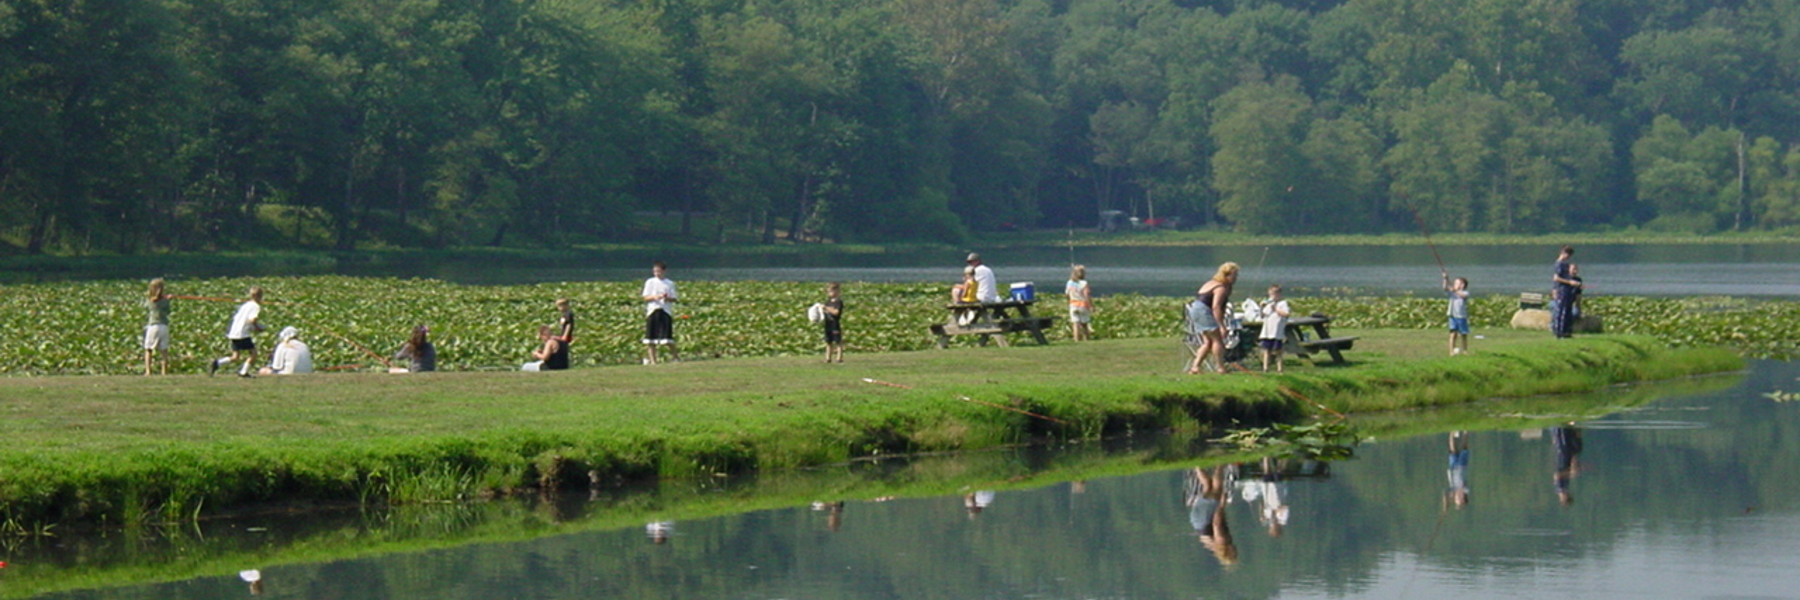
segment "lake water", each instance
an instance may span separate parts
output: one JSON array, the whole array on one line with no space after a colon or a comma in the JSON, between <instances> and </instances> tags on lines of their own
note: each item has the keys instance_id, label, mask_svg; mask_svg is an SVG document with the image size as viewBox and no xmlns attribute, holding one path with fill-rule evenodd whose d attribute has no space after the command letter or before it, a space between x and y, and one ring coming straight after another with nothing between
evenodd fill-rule
<instances>
[{"instance_id":1,"label":"lake water","mask_svg":"<svg viewBox=\"0 0 1800 600\"><path fill-rule=\"evenodd\" d=\"M1098 294L1129 293L1175 296L1190 294L1225 260L1243 265L1242 285L1254 290L1278 282L1300 293L1369 294L1382 295L1436 292L1440 280L1437 259L1428 246L1356 246L1074 248L1000 249L982 252L1003 283L1032 282L1041 290L1060 291L1071 259L1088 267L1089 278ZM1658 296L1715 295L1785 297L1800 296L1800 244L1676 245L1580 245L1576 258L1592 294ZM670 259L672 276L679 280L950 282L960 278L962 253L934 251L899 254L856 255L704 256ZM647 276L649 256L623 254L579 265L495 265L457 262L355 267L350 273L420 275L468 283L502 284L589 280L636 281ZM1476 292L1509 294L1547 289L1557 248L1522 246L1449 246L1436 249L1453 276L1469 277Z\"/></svg>"},{"instance_id":2,"label":"lake water","mask_svg":"<svg viewBox=\"0 0 1800 600\"><path fill-rule=\"evenodd\" d=\"M1326 464L1293 461L1210 466L1201 472L1224 477L1225 500L1212 512L1190 468L1026 486L1005 475L942 497L822 497L814 504L693 518L658 513L656 497L617 501L591 511L634 510L645 518L602 530L398 553L337 556L262 565L260 556L276 554L288 526L265 524L261 533L175 532L166 569L213 572L159 583L53 593L43 598L88 599L244 598L250 591L235 569L260 569L262 597L372 599L720 599L1459 598L1755 599L1800 597L1800 420L1800 401L1778 402L1766 394L1800 391L1800 363L1761 361L1725 391L1680 394L1558 427L1510 427L1466 433L1466 505L1446 501L1451 474L1450 433L1365 442L1355 459ZM372 548L391 540L387 528L350 526L325 538L367 539ZM978 454L988 462L1046 460L1021 451ZM243 547L230 558L203 558L202 543ZM455 518L411 526L413 530L456 530ZM1198 535L1195 524L1213 519L1228 531ZM1561 423L1556 415L1498 415L1541 422ZM724 489L697 489L694 495L729 497ZM13 555L16 569L29 567L30 556ZM0 571L0 597L5 595L8 572ZM154 579L154 565L133 567Z\"/></svg>"}]
</instances>

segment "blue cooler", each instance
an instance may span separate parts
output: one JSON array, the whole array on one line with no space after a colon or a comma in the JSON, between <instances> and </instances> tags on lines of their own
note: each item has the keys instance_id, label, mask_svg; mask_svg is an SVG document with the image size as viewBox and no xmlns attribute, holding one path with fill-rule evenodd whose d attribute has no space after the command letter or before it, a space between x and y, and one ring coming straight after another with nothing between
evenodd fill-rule
<instances>
[{"instance_id":1,"label":"blue cooler","mask_svg":"<svg viewBox=\"0 0 1800 600\"><path fill-rule=\"evenodd\" d=\"M1014 301L1029 302L1035 302L1035 292L1033 283L1029 282L1022 282L1018 283L1012 283L1010 287L1011 297Z\"/></svg>"}]
</instances>

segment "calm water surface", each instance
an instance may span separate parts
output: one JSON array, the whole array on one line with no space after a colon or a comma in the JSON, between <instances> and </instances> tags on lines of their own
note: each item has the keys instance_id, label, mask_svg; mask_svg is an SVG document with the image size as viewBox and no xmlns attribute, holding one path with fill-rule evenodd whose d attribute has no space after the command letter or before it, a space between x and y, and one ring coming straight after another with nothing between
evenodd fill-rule
<instances>
[{"instance_id":1,"label":"calm water surface","mask_svg":"<svg viewBox=\"0 0 1800 600\"><path fill-rule=\"evenodd\" d=\"M1438 261L1427 246L1313 246L1251 247L1235 246L1210 248L1092 248L997 250L982 252L1002 282L1034 282L1039 289L1060 290L1071 260L1086 265L1097 294L1134 293L1153 295L1185 295L1193 292L1222 261L1236 261L1245 267L1242 282L1255 288L1275 282L1303 292L1390 294L1437 291L1439 283ZM1576 256L1592 294L1664 296L1713 295L1790 297L1800 295L1800 244L1688 245L1581 245ZM947 282L960 278L962 253L921 252L910 254L829 256L723 257L672 259L672 274L679 280L861 281L878 282ZM1454 246L1437 248L1451 274L1470 278L1477 292L1510 294L1547 288L1557 248L1522 246ZM495 268L491 265L463 264L409 265L401 275L421 275L462 282L500 284L590 280L637 281L647 276L647 257L620 257L602 264ZM370 274L387 274L382 268L371 268Z\"/></svg>"},{"instance_id":2,"label":"calm water surface","mask_svg":"<svg viewBox=\"0 0 1800 600\"><path fill-rule=\"evenodd\" d=\"M1538 427L1469 432L1465 506L1446 501L1453 475L1449 433L1367 443L1353 460L1323 465L1290 461L1202 469L1224 478L1225 500L1214 513L1189 468L1020 489L1002 480L945 498L819 498L821 504L508 542L300 564L260 564L266 598L464 599L523 598L829 599L1350 598L1795 598L1800 592L1800 402L1776 402L1767 392L1800 390L1800 362L1758 362L1740 384L1726 391L1673 397L1558 429ZM249 590L238 577L222 575L161 584L47 595L72 599L244 598ZM1195 529L1210 517L1227 530L1202 536Z\"/></svg>"}]
</instances>

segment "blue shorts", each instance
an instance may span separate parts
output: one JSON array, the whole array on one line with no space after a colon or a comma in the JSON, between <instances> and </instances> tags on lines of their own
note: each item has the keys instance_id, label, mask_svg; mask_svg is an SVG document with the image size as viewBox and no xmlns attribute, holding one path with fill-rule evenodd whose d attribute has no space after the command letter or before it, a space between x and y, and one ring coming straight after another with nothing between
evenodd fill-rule
<instances>
[{"instance_id":1,"label":"blue shorts","mask_svg":"<svg viewBox=\"0 0 1800 600\"><path fill-rule=\"evenodd\" d=\"M1448 320L1448 326L1451 333L1468 335L1470 331L1467 318L1450 317Z\"/></svg>"}]
</instances>

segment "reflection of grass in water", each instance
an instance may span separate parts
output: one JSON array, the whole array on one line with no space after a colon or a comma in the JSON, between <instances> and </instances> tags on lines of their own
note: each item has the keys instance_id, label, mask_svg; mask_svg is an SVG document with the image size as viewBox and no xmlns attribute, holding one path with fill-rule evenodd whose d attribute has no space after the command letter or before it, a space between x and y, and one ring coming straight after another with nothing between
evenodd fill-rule
<instances>
[{"instance_id":1,"label":"reflection of grass in water","mask_svg":"<svg viewBox=\"0 0 1800 600\"><path fill-rule=\"evenodd\" d=\"M1156 339L862 356L854 364L822 366L805 357L683 363L659 368L587 369L533 376L509 373L442 373L429 376L350 375L284 378L56 378L0 380L10 411L0 430L12 443L0 451L0 466L10 475L0 493L4 515L26 523L98 519L161 523L267 501L407 501L452 500L539 486L587 486L589 471L605 481L704 476L840 463L861 456L982 448L1040 438L1077 439L1170 429L1201 431L1222 423L1288 421L1323 404L1341 412L1363 412L1592 389L1606 384L1740 368L1736 358L1717 350L1668 353L1648 338L1606 336L1558 342L1523 333L1495 334L1468 357L1444 358L1436 335L1394 330L1363 330L1350 367L1295 365L1285 376L1192 377L1143 367L1165 363L1168 341ZM863 375L876 375L903 388L865 384ZM994 406L1011 407L1057 420L1040 419Z\"/></svg>"},{"instance_id":2,"label":"reflection of grass in water","mask_svg":"<svg viewBox=\"0 0 1800 600\"><path fill-rule=\"evenodd\" d=\"M26 541L8 554L15 564L31 566L12 570L0 598L21 598L62 591L228 576L248 564L263 568L302 563L319 563L480 543L499 543L581 532L636 528L655 520L686 521L804 505L816 501L935 497L961 494L970 489L1031 489L1061 483L1255 460L1255 453L1221 451L1198 441L1206 436L1193 432L1171 436L1139 436L1150 441L1120 449L1098 441L1044 448L1018 448L852 462L811 469L768 472L743 477L672 479L649 485L608 489L594 496L530 497L473 503L425 504L356 511L332 511L297 517L273 514L165 527L137 527L130 543L85 543L81 533L60 532L60 538ZM1488 401L1397 413L1356 414L1350 420L1361 433L1385 440L1457 430L1515 430L1595 417L1671 395L1712 392L1735 384L1737 376L1693 378L1585 394ZM47 561L51 545L80 552ZM245 534L243 529L255 526L267 531Z\"/></svg>"}]
</instances>

